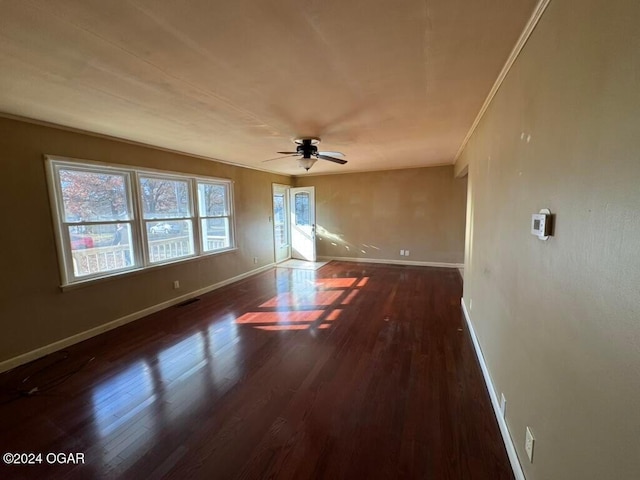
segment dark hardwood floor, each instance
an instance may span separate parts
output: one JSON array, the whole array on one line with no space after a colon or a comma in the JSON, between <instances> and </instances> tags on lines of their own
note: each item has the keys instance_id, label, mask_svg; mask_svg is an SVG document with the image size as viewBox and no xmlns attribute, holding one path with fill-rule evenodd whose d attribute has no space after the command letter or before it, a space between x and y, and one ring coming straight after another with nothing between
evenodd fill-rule
<instances>
[{"instance_id":1,"label":"dark hardwood floor","mask_svg":"<svg viewBox=\"0 0 640 480\"><path fill-rule=\"evenodd\" d=\"M202 296L198 301L168 309L0 375L0 452L42 453L41 464L0 466L0 478L263 479L514 479L460 307L461 281L457 270L333 262L317 271L274 269ZM48 464L47 453L84 453L85 464Z\"/></svg>"}]
</instances>

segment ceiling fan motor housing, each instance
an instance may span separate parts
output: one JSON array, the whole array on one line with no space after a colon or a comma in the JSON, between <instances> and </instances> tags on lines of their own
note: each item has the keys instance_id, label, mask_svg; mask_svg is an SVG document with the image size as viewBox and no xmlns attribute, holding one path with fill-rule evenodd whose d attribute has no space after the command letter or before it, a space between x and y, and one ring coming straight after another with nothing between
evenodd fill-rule
<instances>
[{"instance_id":1,"label":"ceiling fan motor housing","mask_svg":"<svg viewBox=\"0 0 640 480\"><path fill-rule=\"evenodd\" d=\"M304 158L311 158L312 155L316 155L318 150L317 146L312 144L310 139L304 139L303 143L297 146L297 152L302 154Z\"/></svg>"},{"instance_id":2,"label":"ceiling fan motor housing","mask_svg":"<svg viewBox=\"0 0 640 480\"><path fill-rule=\"evenodd\" d=\"M326 160L340 164L346 164L347 160L335 158L333 155L344 156L341 152L324 152L318 151L318 146L320 142L320 138L314 137L308 137L304 138L296 138L292 141L297 144L296 152L284 151L278 151L279 154L287 156L298 156L298 164L307 171L315 164L318 159ZM274 159L266 160L265 161L277 160L284 157L279 157Z\"/></svg>"}]
</instances>

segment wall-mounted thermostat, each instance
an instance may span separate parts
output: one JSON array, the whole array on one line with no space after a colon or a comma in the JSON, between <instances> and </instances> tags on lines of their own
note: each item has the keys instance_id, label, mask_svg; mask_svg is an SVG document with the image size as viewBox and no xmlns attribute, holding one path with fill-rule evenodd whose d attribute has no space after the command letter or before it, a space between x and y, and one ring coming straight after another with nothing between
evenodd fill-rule
<instances>
[{"instance_id":1,"label":"wall-mounted thermostat","mask_svg":"<svg viewBox=\"0 0 640 480\"><path fill-rule=\"evenodd\" d=\"M551 212L547 209L543 209L537 214L532 214L531 223L531 234L536 236L542 240L547 240L551 234Z\"/></svg>"}]
</instances>

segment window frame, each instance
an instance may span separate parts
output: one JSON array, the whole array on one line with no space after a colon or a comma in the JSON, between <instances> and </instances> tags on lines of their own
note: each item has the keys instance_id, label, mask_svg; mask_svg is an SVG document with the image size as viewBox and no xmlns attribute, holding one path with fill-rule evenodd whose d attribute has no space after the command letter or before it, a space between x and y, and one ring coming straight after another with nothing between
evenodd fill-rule
<instances>
[{"instance_id":1,"label":"window frame","mask_svg":"<svg viewBox=\"0 0 640 480\"><path fill-rule=\"evenodd\" d=\"M197 211L195 212L197 216L200 251L200 255L206 255L220 253L226 251L235 247L236 238L235 237L235 223L233 189L233 182L229 181L223 182L218 179L213 179L210 177L204 177L200 176L195 178L194 193L194 207ZM199 184L220 185L224 185L226 196L226 215L202 215L200 209ZM202 221L217 218L227 218L229 226L229 247L212 250L207 250L205 243L203 232L201 231Z\"/></svg>"},{"instance_id":2,"label":"window frame","mask_svg":"<svg viewBox=\"0 0 640 480\"><path fill-rule=\"evenodd\" d=\"M193 177L186 175L166 172L168 173L155 171L151 172L144 170L136 169L135 177L137 193L136 198L138 202L138 207L140 222L141 237L143 245L144 266L149 267L171 263L196 257L200 254L195 235L197 234L195 224L198 220L194 207L193 188ZM144 218L144 209L140 181L142 177L162 180L177 181L185 181L187 184L188 206L190 215L181 217L162 218L148 219ZM185 220L191 221L192 225L192 232L191 245L194 251L190 254L158 261L152 262L149 242L150 238L146 227L148 223L153 223L165 221L180 221Z\"/></svg>"},{"instance_id":3,"label":"window frame","mask_svg":"<svg viewBox=\"0 0 640 480\"><path fill-rule=\"evenodd\" d=\"M205 176L118 164L50 155L44 155L51 212L62 288L88 284L109 278L124 276L173 264L221 254L237 250L235 222L234 183L232 179ZM169 221L187 220L192 222L192 238L193 254L186 256L182 256L152 263L149 248L149 236L146 230L147 223L165 220L160 218L152 220L144 218L140 180L144 177L183 181L187 182L188 198L191 216L165 219ZM108 174L113 173L124 175L126 192L130 219L124 220L85 222L66 222L60 177L58 171L65 167L74 170ZM131 238L131 256L132 264L126 268L80 276L75 275L73 264L73 257L68 225L116 224L125 223L130 224ZM199 182L224 185L227 193L227 206L229 222L230 245L228 248L206 251L201 231L201 220L215 217L201 216L198 201L198 186Z\"/></svg>"}]
</instances>

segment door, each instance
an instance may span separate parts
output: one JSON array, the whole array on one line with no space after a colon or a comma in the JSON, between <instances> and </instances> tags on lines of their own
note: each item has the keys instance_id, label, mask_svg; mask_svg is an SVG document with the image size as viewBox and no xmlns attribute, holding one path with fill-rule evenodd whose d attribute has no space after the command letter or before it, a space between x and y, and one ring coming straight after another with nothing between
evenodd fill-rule
<instances>
[{"instance_id":1,"label":"door","mask_svg":"<svg viewBox=\"0 0 640 480\"><path fill-rule=\"evenodd\" d=\"M290 236L289 207L289 197L288 193L289 187L284 185L273 184L273 221L274 235L275 257L276 263L289 259L291 256Z\"/></svg>"},{"instance_id":2,"label":"door","mask_svg":"<svg viewBox=\"0 0 640 480\"><path fill-rule=\"evenodd\" d=\"M315 202L314 187L301 187L289 189L290 194L291 222L291 245L292 249L291 254L293 258L310 261L316 261L315 226Z\"/></svg>"}]
</instances>

